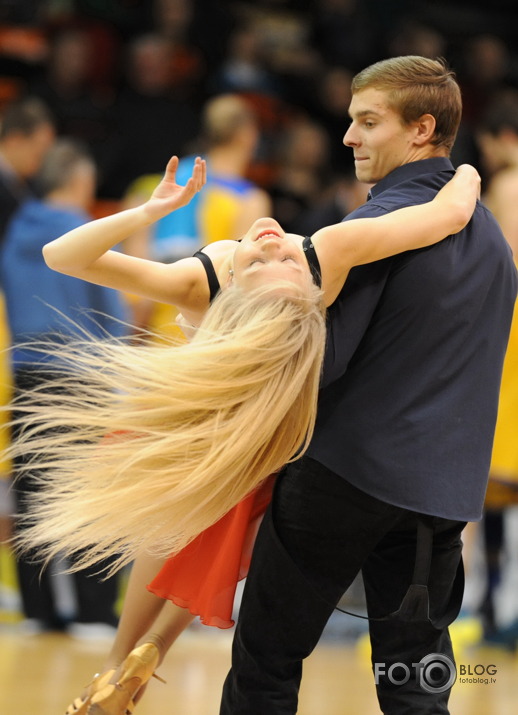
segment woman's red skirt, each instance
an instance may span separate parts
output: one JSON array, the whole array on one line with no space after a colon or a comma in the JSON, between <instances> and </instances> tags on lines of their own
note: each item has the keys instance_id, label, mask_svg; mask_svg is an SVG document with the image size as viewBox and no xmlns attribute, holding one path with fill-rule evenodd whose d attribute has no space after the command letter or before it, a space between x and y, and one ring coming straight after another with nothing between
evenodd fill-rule
<instances>
[{"instance_id":1,"label":"woman's red skirt","mask_svg":"<svg viewBox=\"0 0 518 715\"><path fill-rule=\"evenodd\" d=\"M247 576L255 538L264 513L270 501L275 477L271 475L263 484L189 544L182 551L168 559L160 571L147 588L152 593L168 600L198 616L204 624L221 628L229 628L235 624L231 617L237 582Z\"/></svg>"}]
</instances>

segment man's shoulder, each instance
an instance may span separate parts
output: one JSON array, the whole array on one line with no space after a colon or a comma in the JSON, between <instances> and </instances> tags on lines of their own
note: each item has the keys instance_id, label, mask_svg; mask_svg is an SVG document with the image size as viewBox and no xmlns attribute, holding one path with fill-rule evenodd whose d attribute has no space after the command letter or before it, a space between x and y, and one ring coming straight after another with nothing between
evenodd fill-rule
<instances>
[{"instance_id":1,"label":"man's shoulder","mask_svg":"<svg viewBox=\"0 0 518 715\"><path fill-rule=\"evenodd\" d=\"M407 163L396 168L371 188L372 198L347 217L356 218L382 215L397 209L430 201L448 180L452 178L454 170L450 162L445 158L437 158Z\"/></svg>"},{"instance_id":2,"label":"man's shoulder","mask_svg":"<svg viewBox=\"0 0 518 715\"><path fill-rule=\"evenodd\" d=\"M394 185L375 195L367 205L372 204L372 210L376 210L380 212L390 212L403 207L424 203L432 200L437 193L444 185L447 181L449 177L439 174L431 174L433 175L416 176Z\"/></svg>"}]
</instances>

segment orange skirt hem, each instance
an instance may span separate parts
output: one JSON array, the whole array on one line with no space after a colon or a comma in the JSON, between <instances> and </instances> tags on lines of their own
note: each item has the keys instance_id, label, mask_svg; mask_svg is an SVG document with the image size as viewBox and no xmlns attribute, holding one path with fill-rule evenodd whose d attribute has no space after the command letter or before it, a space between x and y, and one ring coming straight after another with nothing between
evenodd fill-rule
<instances>
[{"instance_id":1,"label":"orange skirt hem","mask_svg":"<svg viewBox=\"0 0 518 715\"><path fill-rule=\"evenodd\" d=\"M199 617L204 625L227 629L235 625L232 616L235 593L239 581L246 577L249 569L255 538L263 516L270 501L275 477L272 475L247 497L185 547L182 551L170 557L157 575L147 587L150 592L160 597L171 601L177 606L188 609L191 614Z\"/></svg>"}]
</instances>

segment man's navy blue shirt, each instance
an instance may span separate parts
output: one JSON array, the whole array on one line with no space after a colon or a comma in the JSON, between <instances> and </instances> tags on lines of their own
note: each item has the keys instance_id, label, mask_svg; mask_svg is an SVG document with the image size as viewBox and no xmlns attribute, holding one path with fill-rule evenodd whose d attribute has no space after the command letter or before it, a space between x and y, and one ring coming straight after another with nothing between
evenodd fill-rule
<instances>
[{"instance_id":1,"label":"man's navy blue shirt","mask_svg":"<svg viewBox=\"0 0 518 715\"><path fill-rule=\"evenodd\" d=\"M509 246L491 213L478 201L473 218L464 230L434 245L353 269L335 303L329 309L328 340L316 430L307 454L364 491L386 502L420 512L462 521L478 520L481 516L490 463L502 367L517 289L516 271ZM372 199L345 219L378 216L402 207L430 201L455 172L448 158L433 158L400 166L372 188Z\"/></svg>"}]
</instances>

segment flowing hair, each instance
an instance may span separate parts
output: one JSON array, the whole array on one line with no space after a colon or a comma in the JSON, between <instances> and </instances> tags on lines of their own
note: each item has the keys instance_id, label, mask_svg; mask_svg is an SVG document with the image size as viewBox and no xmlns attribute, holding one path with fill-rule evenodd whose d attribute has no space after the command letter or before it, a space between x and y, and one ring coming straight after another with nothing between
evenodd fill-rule
<instances>
[{"instance_id":1,"label":"flowing hair","mask_svg":"<svg viewBox=\"0 0 518 715\"><path fill-rule=\"evenodd\" d=\"M109 574L130 561L143 549L162 557L178 551L228 511L270 475L305 451L313 431L325 338L325 319L321 293L312 283L308 290L278 284L247 292L231 286L214 300L192 342L178 345L134 344L118 341L76 341L58 349L61 368L50 390L30 389L11 407L21 415L17 425L21 434L10 450L27 458L26 468L40 483L16 543L21 550L34 550L46 561L61 553L73 557L73 571L115 556Z\"/></svg>"}]
</instances>

